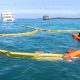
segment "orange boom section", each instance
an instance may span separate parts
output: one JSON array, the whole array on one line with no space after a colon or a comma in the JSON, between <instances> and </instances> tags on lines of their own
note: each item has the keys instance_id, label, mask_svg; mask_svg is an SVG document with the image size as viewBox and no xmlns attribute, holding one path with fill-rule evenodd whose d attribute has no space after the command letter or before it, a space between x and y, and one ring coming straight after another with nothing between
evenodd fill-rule
<instances>
[{"instance_id":1,"label":"orange boom section","mask_svg":"<svg viewBox=\"0 0 80 80\"><path fill-rule=\"evenodd\" d=\"M72 36L78 40L80 40L80 38L79 34L73 34Z\"/></svg>"},{"instance_id":2,"label":"orange boom section","mask_svg":"<svg viewBox=\"0 0 80 80\"><path fill-rule=\"evenodd\" d=\"M68 53L64 55L64 59L69 60L71 60L75 58L80 58L80 50L70 50L67 52Z\"/></svg>"}]
</instances>

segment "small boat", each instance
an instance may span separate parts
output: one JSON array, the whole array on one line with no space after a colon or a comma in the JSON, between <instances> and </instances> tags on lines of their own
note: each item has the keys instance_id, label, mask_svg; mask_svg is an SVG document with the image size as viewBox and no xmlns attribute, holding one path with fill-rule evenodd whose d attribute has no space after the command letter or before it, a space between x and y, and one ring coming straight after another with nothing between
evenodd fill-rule
<instances>
[{"instance_id":1,"label":"small boat","mask_svg":"<svg viewBox=\"0 0 80 80\"><path fill-rule=\"evenodd\" d=\"M50 19L49 16L43 16L43 20L49 20Z\"/></svg>"}]
</instances>

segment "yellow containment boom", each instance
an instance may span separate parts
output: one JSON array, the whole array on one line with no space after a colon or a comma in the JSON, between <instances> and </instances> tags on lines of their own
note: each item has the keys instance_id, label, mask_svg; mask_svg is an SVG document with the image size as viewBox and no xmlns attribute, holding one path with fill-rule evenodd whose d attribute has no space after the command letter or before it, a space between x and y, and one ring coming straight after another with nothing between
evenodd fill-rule
<instances>
[{"instance_id":1,"label":"yellow containment boom","mask_svg":"<svg viewBox=\"0 0 80 80\"><path fill-rule=\"evenodd\" d=\"M47 32L80 32L80 30L47 30Z\"/></svg>"},{"instance_id":2,"label":"yellow containment boom","mask_svg":"<svg viewBox=\"0 0 80 80\"><path fill-rule=\"evenodd\" d=\"M24 57L33 59L42 60L62 60L63 58L63 54L56 54L48 53L38 54L38 52L36 53L31 53L17 52L12 52L5 50L0 50L0 54L3 55L9 56L12 57Z\"/></svg>"},{"instance_id":3,"label":"yellow containment boom","mask_svg":"<svg viewBox=\"0 0 80 80\"><path fill-rule=\"evenodd\" d=\"M12 34L14 33L10 34L0 34L0 36L27 36L35 34L37 31L38 30L33 30L35 31L27 32L20 33L16 33Z\"/></svg>"},{"instance_id":4,"label":"yellow containment boom","mask_svg":"<svg viewBox=\"0 0 80 80\"><path fill-rule=\"evenodd\" d=\"M26 27L24 28L29 28L40 31L51 32L80 32L80 30L51 30L39 28L31 27L33 26L28 26L17 24L17 26Z\"/></svg>"}]
</instances>

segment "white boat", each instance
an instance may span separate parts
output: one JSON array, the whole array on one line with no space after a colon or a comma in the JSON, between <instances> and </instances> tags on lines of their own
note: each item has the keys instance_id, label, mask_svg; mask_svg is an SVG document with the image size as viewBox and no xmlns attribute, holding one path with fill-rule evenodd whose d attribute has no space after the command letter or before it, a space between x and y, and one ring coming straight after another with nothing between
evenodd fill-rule
<instances>
[{"instance_id":1,"label":"white boat","mask_svg":"<svg viewBox=\"0 0 80 80\"><path fill-rule=\"evenodd\" d=\"M1 20L4 22L13 22L15 20L14 16L12 12L5 12L1 14Z\"/></svg>"}]
</instances>

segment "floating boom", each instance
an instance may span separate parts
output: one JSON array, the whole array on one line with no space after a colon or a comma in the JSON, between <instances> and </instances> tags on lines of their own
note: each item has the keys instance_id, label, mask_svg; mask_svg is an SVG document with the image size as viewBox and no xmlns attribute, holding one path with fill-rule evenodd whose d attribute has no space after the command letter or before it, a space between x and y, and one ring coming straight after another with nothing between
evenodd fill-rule
<instances>
[{"instance_id":1,"label":"floating boom","mask_svg":"<svg viewBox=\"0 0 80 80\"><path fill-rule=\"evenodd\" d=\"M35 34L37 31L38 30L33 30L35 31L28 32L18 33L12 34L14 33L10 34L0 34L0 36L27 36Z\"/></svg>"},{"instance_id":2,"label":"floating boom","mask_svg":"<svg viewBox=\"0 0 80 80\"><path fill-rule=\"evenodd\" d=\"M63 58L63 54L57 54L49 53L39 54L35 53L31 53L17 52L12 52L5 50L0 50L0 54L3 55L5 55L11 57L24 57L33 59L42 60L62 60Z\"/></svg>"}]
</instances>

